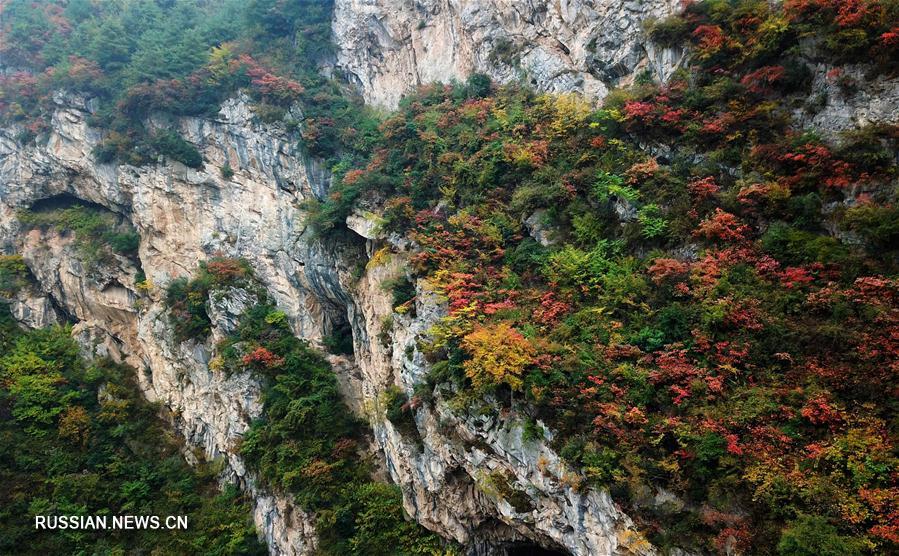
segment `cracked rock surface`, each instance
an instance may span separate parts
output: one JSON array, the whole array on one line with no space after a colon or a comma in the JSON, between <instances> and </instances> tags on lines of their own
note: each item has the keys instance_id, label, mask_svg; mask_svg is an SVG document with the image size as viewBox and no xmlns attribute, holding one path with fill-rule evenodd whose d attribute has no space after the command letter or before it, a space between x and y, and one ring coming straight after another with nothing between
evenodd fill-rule
<instances>
[{"instance_id":1,"label":"cracked rock surface","mask_svg":"<svg viewBox=\"0 0 899 556\"><path fill-rule=\"evenodd\" d=\"M484 73L499 82L524 81L539 90L558 93L576 91L595 99L602 99L613 86L626 83L641 71L647 70L664 81L683 60L683 51L656 48L646 42L642 32L642 22L671 14L679 5L678 0L622 1L614 0L561 0L550 2L531 0L499 0L492 2L473 0L336 0L332 26L337 48L337 69L361 90L366 102L385 107L395 107L402 95L422 84L466 79L471 73Z\"/></svg>"}]
</instances>

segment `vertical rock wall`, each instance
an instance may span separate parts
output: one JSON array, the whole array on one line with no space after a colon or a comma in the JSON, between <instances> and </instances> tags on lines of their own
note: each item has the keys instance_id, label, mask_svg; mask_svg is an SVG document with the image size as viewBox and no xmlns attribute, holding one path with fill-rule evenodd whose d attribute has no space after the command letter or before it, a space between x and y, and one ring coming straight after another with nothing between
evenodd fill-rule
<instances>
[{"instance_id":1,"label":"vertical rock wall","mask_svg":"<svg viewBox=\"0 0 899 556\"><path fill-rule=\"evenodd\" d=\"M316 546L313 523L287 496L277 496L260 488L235 451L236 443L261 411L259 384L247 373L228 376L208 369L213 343L176 343L162 302L164 286L173 279L191 276L201 261L215 255L247 258L298 334L317 342L337 319L343 319L343 309L319 293L317 265L305 269L306 253L318 248L305 240L298 206L312 191L307 162L282 130L258 127L242 98L227 102L215 120L184 119L176 122L183 134L202 149L208 164L199 172L176 163L134 167L96 164L90 152L101 135L87 126L88 104L76 98L59 97L49 139L37 145L22 146L14 140L16 129L0 130L0 244L4 251L22 253L40 289L18 304L17 316L30 325L46 324L51 318L48 308L54 305L78 323L74 332L87 351L125 361L137 369L140 386L148 399L163 403L175 427L204 458L224 463L224 479L239 484L255 497L255 520L273 554L307 554ZM128 259L118 258L114 264L88 268L80 260L70 237L37 230L24 234L16 218L16 211L43 199L63 195L98 204L130 220L140 235L139 259L153 288L148 294L137 291L134 283L138 270ZM237 292L220 301L209 300L216 334L225 333L248 302ZM225 180L219 169L227 163L236 170L234 176Z\"/></svg>"},{"instance_id":2,"label":"vertical rock wall","mask_svg":"<svg viewBox=\"0 0 899 556\"><path fill-rule=\"evenodd\" d=\"M500 83L521 80L544 92L580 92L593 99L602 99L611 87L627 82L644 69L664 81L682 61L683 52L669 49L657 49L645 41L642 31L643 21L669 15L679 6L678 0L619 1L615 0L501 0L490 2L475 0L336 0L332 27L337 49L337 70L359 88L368 103L386 107L395 107L402 95L421 84L465 79L473 72L485 73Z\"/></svg>"}]
</instances>

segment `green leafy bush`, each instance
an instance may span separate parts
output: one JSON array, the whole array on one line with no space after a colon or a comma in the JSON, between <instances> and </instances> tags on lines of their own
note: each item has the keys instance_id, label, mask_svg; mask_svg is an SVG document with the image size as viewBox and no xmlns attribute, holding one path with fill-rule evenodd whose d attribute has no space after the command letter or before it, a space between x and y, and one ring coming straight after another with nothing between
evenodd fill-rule
<instances>
[{"instance_id":1,"label":"green leafy bush","mask_svg":"<svg viewBox=\"0 0 899 556\"><path fill-rule=\"evenodd\" d=\"M653 239L663 237L667 233L668 227L668 223L663 215L660 207L655 204L648 204L640 208L637 213L637 220L640 225L642 236L648 239Z\"/></svg>"},{"instance_id":2,"label":"green leafy bush","mask_svg":"<svg viewBox=\"0 0 899 556\"><path fill-rule=\"evenodd\" d=\"M789 524L782 534L777 547L778 553L784 556L850 556L863 554L863 548L856 540L839 534L836 528L825 519L819 516L810 516L804 515Z\"/></svg>"},{"instance_id":3,"label":"green leafy bush","mask_svg":"<svg viewBox=\"0 0 899 556\"><path fill-rule=\"evenodd\" d=\"M72 234L76 246L83 262L91 269L99 265L113 264L115 254L129 257L136 261L140 237L130 224L122 218L107 210L94 206L83 205L76 202L67 206L59 208L20 211L18 216L23 225L33 228L52 229L61 234Z\"/></svg>"},{"instance_id":4,"label":"green leafy bush","mask_svg":"<svg viewBox=\"0 0 899 556\"><path fill-rule=\"evenodd\" d=\"M160 154L168 157L192 168L200 168L204 165L202 156L195 146L185 140L176 132L172 130L164 130L155 133L151 138L150 143L155 150Z\"/></svg>"},{"instance_id":5,"label":"green leafy bush","mask_svg":"<svg viewBox=\"0 0 899 556\"><path fill-rule=\"evenodd\" d=\"M899 206L884 206L873 204L866 204L854 207L846 211L844 221L849 229L860 234L874 253L886 250L895 250L899 244Z\"/></svg>"},{"instance_id":6,"label":"green leafy bush","mask_svg":"<svg viewBox=\"0 0 899 556\"><path fill-rule=\"evenodd\" d=\"M419 432L414 417L414 404L398 386L391 385L384 392L382 397L386 410L386 416L389 421L408 437L414 439L419 439Z\"/></svg>"},{"instance_id":7,"label":"green leafy bush","mask_svg":"<svg viewBox=\"0 0 899 556\"><path fill-rule=\"evenodd\" d=\"M209 334L212 325L207 310L210 294L222 291L230 287L250 287L255 289L252 279L252 271L248 262L242 259L219 258L221 257L202 262L196 277L191 280L184 278L173 280L168 286L165 299L169 312L169 320L176 341L199 340L205 339Z\"/></svg>"},{"instance_id":8,"label":"green leafy bush","mask_svg":"<svg viewBox=\"0 0 899 556\"><path fill-rule=\"evenodd\" d=\"M419 525L405 516L402 507L402 496L397 486L373 482L365 482L347 488L347 501L336 508L321 510L317 526L317 530L326 554L339 555L375 556L453 554L452 549L448 549L436 535L423 534Z\"/></svg>"},{"instance_id":9,"label":"green leafy bush","mask_svg":"<svg viewBox=\"0 0 899 556\"><path fill-rule=\"evenodd\" d=\"M405 274L394 279L385 282L384 287L390 290L392 297L393 308L401 307L408 304L416 297L416 290L414 282L409 279ZM414 304L411 308L414 308Z\"/></svg>"},{"instance_id":10,"label":"green leafy bush","mask_svg":"<svg viewBox=\"0 0 899 556\"><path fill-rule=\"evenodd\" d=\"M57 327L25 332L13 324L4 306L0 318L0 410L8 417L0 420L0 475L7 487L0 491L0 520L5 534L0 535L0 553L19 553L24 550L47 553L147 553L155 551L173 554L265 555L265 547L258 542L252 522L250 502L231 487L219 493L214 469L211 465L190 466L182 459L180 447L157 414L159 409L143 400L134 378L135 370L103 361L88 365L81 357L68 328ZM188 517L188 529L175 532L159 529L121 531L113 536L102 530L35 530L33 515L183 515Z\"/></svg>"},{"instance_id":11,"label":"green leafy bush","mask_svg":"<svg viewBox=\"0 0 899 556\"><path fill-rule=\"evenodd\" d=\"M17 292L28 285L31 281L31 275L29 270L23 259L20 255L0 255L0 297L11 297L15 296Z\"/></svg>"},{"instance_id":12,"label":"green leafy bush","mask_svg":"<svg viewBox=\"0 0 899 556\"><path fill-rule=\"evenodd\" d=\"M849 258L849 251L834 238L830 236L808 232L796 229L783 222L779 222L772 225L761 239L761 246L775 258L795 264L815 262L836 263L848 262Z\"/></svg>"},{"instance_id":13,"label":"green leafy bush","mask_svg":"<svg viewBox=\"0 0 899 556\"><path fill-rule=\"evenodd\" d=\"M686 41L689 35L690 30L687 21L683 18L676 15L673 15L660 20L649 21L644 26L650 38L659 45L667 47L674 47L683 45Z\"/></svg>"}]
</instances>

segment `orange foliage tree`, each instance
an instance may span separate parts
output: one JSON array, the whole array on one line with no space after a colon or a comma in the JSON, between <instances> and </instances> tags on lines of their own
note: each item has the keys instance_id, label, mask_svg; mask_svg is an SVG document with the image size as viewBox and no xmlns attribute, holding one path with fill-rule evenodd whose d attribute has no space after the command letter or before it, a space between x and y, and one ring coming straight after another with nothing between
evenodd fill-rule
<instances>
[{"instance_id":1,"label":"orange foliage tree","mask_svg":"<svg viewBox=\"0 0 899 556\"><path fill-rule=\"evenodd\" d=\"M534 346L520 333L504 321L495 325L479 326L463 338L462 347L472 357L464 363L466 374L478 388L504 383L508 384L513 390L520 390L522 386L521 374L532 363L535 353Z\"/></svg>"}]
</instances>

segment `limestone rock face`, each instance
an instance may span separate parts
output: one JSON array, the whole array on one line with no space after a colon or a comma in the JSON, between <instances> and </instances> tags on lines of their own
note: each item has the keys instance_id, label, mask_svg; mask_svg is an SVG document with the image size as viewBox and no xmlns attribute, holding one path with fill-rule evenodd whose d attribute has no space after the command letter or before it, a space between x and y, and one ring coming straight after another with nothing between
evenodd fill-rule
<instances>
[{"instance_id":1,"label":"limestone rock face","mask_svg":"<svg viewBox=\"0 0 899 556\"><path fill-rule=\"evenodd\" d=\"M59 323L59 316L50 298L31 288L26 288L18 292L16 296L8 301L11 313L17 322L28 328L43 328Z\"/></svg>"},{"instance_id":2,"label":"limestone rock face","mask_svg":"<svg viewBox=\"0 0 899 556\"><path fill-rule=\"evenodd\" d=\"M176 342L163 302L163 287L173 279L192 275L200 262L216 254L253 260L254 271L300 335L319 341L335 318L344 319L323 291L320 265L305 267L306 253L318 248L304 239L298 204L313 192L310 164L281 130L257 127L243 98L227 102L214 120L185 119L176 122L183 135L200 147L208 163L202 171L164 162L139 168L97 164L91 154L101 134L86 125L89 104L76 98L60 97L49 137L39 145L17 145L13 129L0 130L0 248L21 253L37 282L39 291L13 303L14 314L26 325L43 326L57 319L50 299L77 323L73 332L87 354L122 360L138 370L138 381L147 399L163 403L177 431L208 460L220 459L225 465L223 479L244 487L256 500L255 522L274 554L308 554L317 544L311 519L287 497L261 489L236 452L235 445L261 411L259 383L248 373L225 374L209 368L215 342L233 329L242 310L254 302L251 293L232 289L208 302L214 330L208 342ZM37 201L62 195L97 204L130 220L140 235L139 260L152 286L148 294L137 290L135 283L139 269L125 257L95 268L84 265L69 236L35 230L24 234L15 213ZM222 178L219 168L227 163L237 171L229 181Z\"/></svg>"},{"instance_id":3,"label":"limestone rock face","mask_svg":"<svg viewBox=\"0 0 899 556\"><path fill-rule=\"evenodd\" d=\"M835 140L840 132L878 124L895 124L899 119L899 78L882 75L872 79L866 76L867 68L860 66L844 66L836 70L824 64L810 64L813 95L800 107L795 110L793 116L800 127L813 129L825 137Z\"/></svg>"},{"instance_id":4,"label":"limestone rock face","mask_svg":"<svg viewBox=\"0 0 899 556\"><path fill-rule=\"evenodd\" d=\"M522 79L539 90L551 92L577 91L597 100L604 97L610 87L628 80L644 68L664 81L683 60L683 52L667 49L659 49L647 44L641 33L641 23L647 19L663 17L673 12L679 4L678 0L621 1L617 0L561 0L550 2L531 0L499 0L491 2L476 0L336 0L332 26L337 48L337 69L359 88L368 103L394 108L402 95L421 84L465 79L473 72L485 73L498 82L508 82Z\"/></svg>"}]
</instances>

